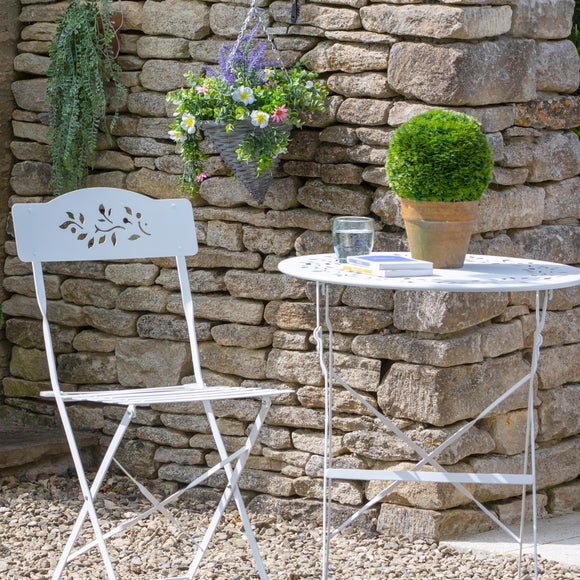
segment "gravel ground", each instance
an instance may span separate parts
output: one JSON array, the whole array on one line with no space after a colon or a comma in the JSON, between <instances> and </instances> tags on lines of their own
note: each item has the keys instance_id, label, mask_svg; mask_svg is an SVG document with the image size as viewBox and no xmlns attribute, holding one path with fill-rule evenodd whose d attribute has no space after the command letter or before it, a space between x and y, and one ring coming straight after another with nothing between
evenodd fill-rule
<instances>
[{"instance_id":1,"label":"gravel ground","mask_svg":"<svg viewBox=\"0 0 580 580\"><path fill-rule=\"evenodd\" d=\"M33 580L49 578L81 503L76 480L52 475L33 481L21 481L11 477L0 480L0 578L8 580ZM507 580L517 577L517 562L513 558L459 553L451 548L439 548L436 542L421 540L417 541L389 538L351 527L332 541L330 577L334 580L410 579L415 580ZM143 580L184 574L196 548L188 537L160 516L154 516L109 541L110 552L120 580ZM274 516L250 514L270 580L296 580L320 578L320 549L321 529L319 525L278 519ZM206 580L253 580L258 578L235 510L228 510L196 577ZM100 514L106 510L110 517L126 517L138 512L149 504L122 478L114 476L103 486L102 503L97 507ZM97 551L93 550L69 565L63 578L79 580L99 580L106 577ZM212 513L207 505L201 507L184 497L171 511L190 531L208 523ZM550 561L540 560L540 580L580 580L580 572ZM524 560L524 578L531 579L531 557Z\"/></svg>"}]
</instances>

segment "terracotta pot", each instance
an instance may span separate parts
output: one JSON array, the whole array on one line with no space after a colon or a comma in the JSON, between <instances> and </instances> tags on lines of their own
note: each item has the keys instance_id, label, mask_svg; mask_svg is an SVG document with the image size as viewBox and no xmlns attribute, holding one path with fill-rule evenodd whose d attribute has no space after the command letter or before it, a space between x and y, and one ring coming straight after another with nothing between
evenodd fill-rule
<instances>
[{"instance_id":1,"label":"terracotta pot","mask_svg":"<svg viewBox=\"0 0 580 580\"><path fill-rule=\"evenodd\" d=\"M120 12L115 12L110 15L111 24L113 29L113 38L111 44L111 50L112 54L115 59L119 56L120 51L120 47L119 32L122 26L123 22L123 14ZM103 32L103 22L101 16L97 16L97 22L98 28L101 33Z\"/></svg>"},{"instance_id":2,"label":"terracotta pot","mask_svg":"<svg viewBox=\"0 0 580 580\"><path fill-rule=\"evenodd\" d=\"M476 223L479 201L458 202L420 201L401 199L402 216L404 220L410 249L412 257L433 262L435 268L459 268L463 266L470 239Z\"/></svg>"}]
</instances>

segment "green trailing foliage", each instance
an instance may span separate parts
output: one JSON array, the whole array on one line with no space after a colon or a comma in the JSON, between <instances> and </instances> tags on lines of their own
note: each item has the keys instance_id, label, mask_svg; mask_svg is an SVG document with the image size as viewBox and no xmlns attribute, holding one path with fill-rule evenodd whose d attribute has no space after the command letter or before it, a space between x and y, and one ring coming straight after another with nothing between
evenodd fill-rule
<instances>
[{"instance_id":1,"label":"green trailing foliage","mask_svg":"<svg viewBox=\"0 0 580 580\"><path fill-rule=\"evenodd\" d=\"M479 123L473 118L465 114L447 110L431 110L410 119L396 130L389 146L385 168L390 186L400 197L421 201L470 201L480 199L491 180L493 167L492 152L486 137L481 131Z\"/></svg>"},{"instance_id":2,"label":"green trailing foliage","mask_svg":"<svg viewBox=\"0 0 580 580\"><path fill-rule=\"evenodd\" d=\"M102 127L108 139L117 117L117 108L126 90L119 81L120 66L116 63L112 48L115 31L111 22L111 0L73 0L59 19L55 38L50 46L47 97L50 108L50 129L52 169L51 185L56 195L86 186L89 165L93 167L99 127ZM109 127L106 122L107 107L111 91L111 102L116 111Z\"/></svg>"}]
</instances>

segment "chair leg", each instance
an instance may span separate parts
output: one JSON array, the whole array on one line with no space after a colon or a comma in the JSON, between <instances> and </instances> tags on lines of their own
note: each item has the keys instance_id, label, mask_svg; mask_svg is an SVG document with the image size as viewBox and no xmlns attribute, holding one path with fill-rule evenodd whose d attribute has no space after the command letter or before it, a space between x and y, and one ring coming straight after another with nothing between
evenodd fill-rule
<instances>
[{"instance_id":1,"label":"chair leg","mask_svg":"<svg viewBox=\"0 0 580 580\"><path fill-rule=\"evenodd\" d=\"M88 513L96 536L96 541L102 556L109 580L117 580L100 526L94 505L94 500L100 488L112 460L135 413L135 406L129 405L114 435L90 488L84 470L68 418L65 413L63 420L65 431L70 430L71 438L67 436L71 449L84 499L84 502L53 575L51 580L59 580L69 560L70 553L77 539Z\"/></svg>"},{"instance_id":2,"label":"chair leg","mask_svg":"<svg viewBox=\"0 0 580 580\"><path fill-rule=\"evenodd\" d=\"M187 580L191 580L197 570L228 504L233 494L239 514L242 520L243 526L254 557L255 564L261 580L269 580L267 576L257 543L238 484L240 476L254 444L262 427L267 413L271 405L270 399L263 399L260 411L255 420L244 447L245 451L239 458L233 470L230 463L224 465L224 470L228 479L228 484L222 496L194 559L186 575ZM209 411L206 409L222 461L227 455L211 406Z\"/></svg>"}]
</instances>

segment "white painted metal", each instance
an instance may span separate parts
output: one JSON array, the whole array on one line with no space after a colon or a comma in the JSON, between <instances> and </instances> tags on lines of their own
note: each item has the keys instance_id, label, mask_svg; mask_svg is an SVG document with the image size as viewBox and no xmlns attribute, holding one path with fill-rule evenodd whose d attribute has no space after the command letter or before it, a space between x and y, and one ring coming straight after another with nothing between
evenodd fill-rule
<instances>
[{"instance_id":1,"label":"white painted metal","mask_svg":"<svg viewBox=\"0 0 580 580\"><path fill-rule=\"evenodd\" d=\"M212 475L223 469L229 482L187 574L176 580L192 579L230 499L235 500L260 578L267 580L266 572L238 485L238 481L270 407L271 399L289 390L209 386L204 384L195 331L194 311L185 258L196 253L198 249L191 203L187 199L155 200L127 190L100 187L84 189L69 193L43 204L16 204L12 210L18 255L21 260L32 262L34 281L42 323L52 390L41 394L55 399L73 458L83 496L84 502L53 575L53 580L60 578L67 564L93 547L99 548L108 580L117 579L105 541L156 511L174 519L165 507L175 501L186 491L204 482ZM175 256L194 369L194 382L190 384L144 388L83 392L65 392L61 390L47 316L47 302L42 269L42 262L143 259ZM137 481L137 486L153 506L104 534L94 507L94 500L137 408L155 403L175 403L202 401L220 457L220 462L180 490L160 502ZM80 402L125 405L126 410L93 480L89 485L65 405ZM261 400L261 406L245 443L234 453L227 453L211 404L215 401L248 398ZM96 539L72 552L83 524L88 516Z\"/></svg>"},{"instance_id":2,"label":"white painted metal","mask_svg":"<svg viewBox=\"0 0 580 580\"><path fill-rule=\"evenodd\" d=\"M331 539L371 507L378 504L403 481L446 482L460 490L513 539L520 547L518 578L522 578L521 561L526 494L528 485L532 489L534 564L536 580L538 576L536 479L534 434L534 379L537 369L549 296L553 289L570 287L580 284L580 269L564 265L533 260L485 256L468 255L462 269L435 270L433 276L388 278L346 271L332 253L297 257L282 261L278 266L281 271L291 276L316 282L316 326L314 333L325 385L325 447L323 493L324 499L323 521L322 578L327 580ZM536 291L536 323L530 371L494 401L474 419L464 425L430 453L423 450L388 418L371 405L333 370L333 335L328 302L325 298L330 284L390 289L455 291L466 292ZM516 391L526 385L528 389L527 421L524 466L521 474L496 474L450 473L436 461L435 457ZM422 458L408 471L342 469L332 468L331 438L332 434L332 388L336 383L343 387ZM522 506L519 536L510 530L500 519L473 496L463 483L509 484L522 486ZM333 479L372 480L392 481L389 485L333 530L330 529ZM432 472L419 471L427 463L436 469ZM324 349L324 324L328 335L328 349ZM410 255L396 251L396 255ZM540 291L545 291L540 302Z\"/></svg>"}]
</instances>

